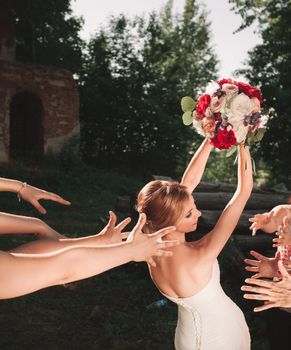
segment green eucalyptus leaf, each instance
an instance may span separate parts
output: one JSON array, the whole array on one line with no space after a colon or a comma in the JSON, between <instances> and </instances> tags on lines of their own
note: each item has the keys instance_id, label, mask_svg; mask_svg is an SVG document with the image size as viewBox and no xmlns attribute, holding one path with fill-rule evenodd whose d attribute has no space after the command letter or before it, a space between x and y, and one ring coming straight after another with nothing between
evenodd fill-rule
<instances>
[{"instance_id":1,"label":"green eucalyptus leaf","mask_svg":"<svg viewBox=\"0 0 291 350\"><path fill-rule=\"evenodd\" d=\"M263 137L266 130L265 128L260 128L255 132L256 140L257 141L261 141Z\"/></svg>"},{"instance_id":2,"label":"green eucalyptus leaf","mask_svg":"<svg viewBox=\"0 0 291 350\"><path fill-rule=\"evenodd\" d=\"M188 111L192 112L195 108L196 107L196 103L193 98L189 96L184 96L181 101L181 105L183 112L188 112Z\"/></svg>"},{"instance_id":3,"label":"green eucalyptus leaf","mask_svg":"<svg viewBox=\"0 0 291 350\"><path fill-rule=\"evenodd\" d=\"M247 135L246 139L246 143L249 144L251 144L255 142L255 137L253 133L249 132Z\"/></svg>"},{"instance_id":4,"label":"green eucalyptus leaf","mask_svg":"<svg viewBox=\"0 0 291 350\"><path fill-rule=\"evenodd\" d=\"M266 130L265 128L260 128L258 129L254 132L253 133L251 132L248 133L247 138L248 143L252 143L261 141L263 137Z\"/></svg>"},{"instance_id":5,"label":"green eucalyptus leaf","mask_svg":"<svg viewBox=\"0 0 291 350\"><path fill-rule=\"evenodd\" d=\"M236 152L237 148L234 146L230 148L231 149L226 152L226 157L230 157Z\"/></svg>"},{"instance_id":6,"label":"green eucalyptus leaf","mask_svg":"<svg viewBox=\"0 0 291 350\"><path fill-rule=\"evenodd\" d=\"M187 111L183 114L182 118L184 125L187 125L188 126L192 124L193 120L192 116L192 112L191 111Z\"/></svg>"}]
</instances>

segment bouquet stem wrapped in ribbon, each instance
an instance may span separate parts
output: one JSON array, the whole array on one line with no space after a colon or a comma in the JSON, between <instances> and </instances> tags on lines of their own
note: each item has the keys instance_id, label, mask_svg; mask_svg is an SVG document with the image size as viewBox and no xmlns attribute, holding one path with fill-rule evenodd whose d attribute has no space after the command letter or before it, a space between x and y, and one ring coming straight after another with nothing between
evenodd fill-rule
<instances>
[{"instance_id":1,"label":"bouquet stem wrapped in ribbon","mask_svg":"<svg viewBox=\"0 0 291 350\"><path fill-rule=\"evenodd\" d=\"M264 134L268 116L260 113L262 101L262 96L261 91L257 88L242 82L238 82L231 79L223 79L216 81L211 81L207 86L205 93L199 97L197 104L191 97L187 96L182 98L181 105L184 113L182 118L185 125L193 125L198 133L208 138L213 146L221 150L227 150L233 146L240 143L249 143L261 140Z\"/></svg>"}]
</instances>

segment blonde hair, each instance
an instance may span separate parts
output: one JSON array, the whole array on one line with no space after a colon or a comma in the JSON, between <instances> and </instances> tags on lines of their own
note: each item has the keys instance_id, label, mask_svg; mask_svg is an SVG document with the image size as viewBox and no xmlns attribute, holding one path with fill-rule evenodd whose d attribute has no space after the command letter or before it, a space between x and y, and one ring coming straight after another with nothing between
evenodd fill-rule
<instances>
[{"instance_id":1,"label":"blonde hair","mask_svg":"<svg viewBox=\"0 0 291 350\"><path fill-rule=\"evenodd\" d=\"M144 228L147 234L168 226L174 225L182 214L184 202L189 199L190 193L188 192L186 187L176 182L155 180L150 182L142 188L137 197L137 209L139 213L145 213L147 217L147 222Z\"/></svg>"}]
</instances>

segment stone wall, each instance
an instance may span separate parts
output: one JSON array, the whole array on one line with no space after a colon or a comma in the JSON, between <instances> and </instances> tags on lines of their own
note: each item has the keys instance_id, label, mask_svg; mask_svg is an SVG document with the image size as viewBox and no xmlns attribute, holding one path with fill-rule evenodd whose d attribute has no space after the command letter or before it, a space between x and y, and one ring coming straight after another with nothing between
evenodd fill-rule
<instances>
[{"instance_id":1,"label":"stone wall","mask_svg":"<svg viewBox=\"0 0 291 350\"><path fill-rule=\"evenodd\" d=\"M9 127L11 112L11 102L14 96L23 92L27 92L37 96L41 101L43 109L42 124L43 122L43 148L45 152L51 151L57 152L65 140L74 133L79 132L79 96L77 88L72 75L69 71L54 68L50 67L0 61L0 161L8 161L10 150L10 131Z\"/></svg>"}]
</instances>

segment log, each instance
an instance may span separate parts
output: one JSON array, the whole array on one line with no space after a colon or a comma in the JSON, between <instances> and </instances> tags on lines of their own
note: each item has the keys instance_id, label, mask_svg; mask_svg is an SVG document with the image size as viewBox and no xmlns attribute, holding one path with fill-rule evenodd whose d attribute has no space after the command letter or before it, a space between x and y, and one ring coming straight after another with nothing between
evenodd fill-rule
<instances>
[{"instance_id":1,"label":"log","mask_svg":"<svg viewBox=\"0 0 291 350\"><path fill-rule=\"evenodd\" d=\"M213 210L221 210L225 207L232 197L233 193L221 192L214 193L210 192L195 192L193 196L195 200L198 209ZM246 209L255 210L261 209L261 211L269 211L274 207L280 204L284 204L288 202L289 194L286 193L282 194L277 194L269 193L271 194L252 193L252 194L246 205Z\"/></svg>"},{"instance_id":2,"label":"log","mask_svg":"<svg viewBox=\"0 0 291 350\"><path fill-rule=\"evenodd\" d=\"M234 193L236 189L237 185L232 183L218 183L200 182L198 186L195 188L195 192L229 192ZM291 192L287 190L286 191L282 191L281 187L276 187L272 189L271 188L255 187L253 189L254 194L255 193L270 194L282 194L286 193L286 195L290 197L291 196Z\"/></svg>"},{"instance_id":3,"label":"log","mask_svg":"<svg viewBox=\"0 0 291 350\"><path fill-rule=\"evenodd\" d=\"M232 238L235 243L241 250L245 252L249 252L251 250L255 250L259 252L273 250L275 256L275 253L276 249L272 248L272 244L273 244L272 240L274 237L274 235L262 234L257 234L256 236L238 235L233 235Z\"/></svg>"},{"instance_id":4,"label":"log","mask_svg":"<svg viewBox=\"0 0 291 350\"><path fill-rule=\"evenodd\" d=\"M202 227L202 228L206 228L208 229L213 228L222 212L223 211L217 210L201 210L202 214L202 215L199 219L198 225ZM251 224L248 220L249 218L254 216L254 215L263 212L260 210L252 210L248 211L244 211L241 216L235 229L235 233L243 233L247 235L252 233L249 229L249 228Z\"/></svg>"}]
</instances>

